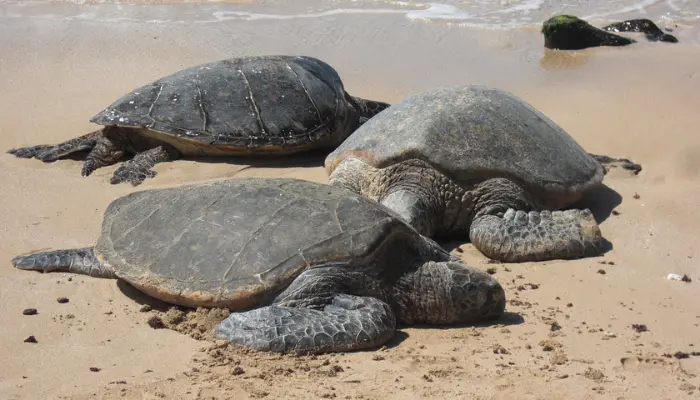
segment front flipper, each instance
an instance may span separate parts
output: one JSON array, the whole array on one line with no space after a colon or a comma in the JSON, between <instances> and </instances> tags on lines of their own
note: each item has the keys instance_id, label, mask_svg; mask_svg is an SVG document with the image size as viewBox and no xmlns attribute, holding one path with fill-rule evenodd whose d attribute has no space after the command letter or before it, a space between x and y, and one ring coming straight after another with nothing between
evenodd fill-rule
<instances>
[{"instance_id":1,"label":"front flipper","mask_svg":"<svg viewBox=\"0 0 700 400\"><path fill-rule=\"evenodd\" d=\"M106 128L102 136L97 141L95 145L86 158L82 168L82 176L87 177L98 168L111 165L122 159L129 149L128 140L119 132L119 128Z\"/></svg>"},{"instance_id":2,"label":"front flipper","mask_svg":"<svg viewBox=\"0 0 700 400\"><path fill-rule=\"evenodd\" d=\"M177 158L173 152L168 153L163 146L160 146L138 153L130 160L121 165L115 172L110 181L113 185L124 182L129 182L134 186L140 185L146 178L153 178L157 173L150 168L161 162L173 160Z\"/></svg>"},{"instance_id":3,"label":"front flipper","mask_svg":"<svg viewBox=\"0 0 700 400\"><path fill-rule=\"evenodd\" d=\"M436 230L439 223L437 215L437 211L426 202L414 191L401 189L402 190L396 190L390 193L381 200L381 204L398 213L404 220L421 234L425 236L432 237Z\"/></svg>"},{"instance_id":4,"label":"front flipper","mask_svg":"<svg viewBox=\"0 0 700 400\"><path fill-rule=\"evenodd\" d=\"M590 156L600 163L603 167L606 173L612 168L619 168L627 170L631 172L636 175L642 170L642 165L635 163L628 159L624 158L613 158L608 156L589 153Z\"/></svg>"},{"instance_id":5,"label":"front flipper","mask_svg":"<svg viewBox=\"0 0 700 400\"><path fill-rule=\"evenodd\" d=\"M502 215L486 215L478 217L473 221L470 230L471 241L480 252L492 259L505 262L541 261L555 259L572 259L598 255L602 249L603 241L600 230L590 210L545 211L537 212L532 210L528 213L510 208Z\"/></svg>"},{"instance_id":6,"label":"front flipper","mask_svg":"<svg viewBox=\"0 0 700 400\"><path fill-rule=\"evenodd\" d=\"M56 145L41 145L19 148L8 150L8 153L20 158L34 158L46 162L51 162L74 153L91 150L94 148L103 131L99 130L61 143Z\"/></svg>"},{"instance_id":7,"label":"front flipper","mask_svg":"<svg viewBox=\"0 0 700 400\"><path fill-rule=\"evenodd\" d=\"M116 278L115 274L108 268L100 263L95 255L92 247L88 248L39 252L23 256L18 256L12 259L12 263L16 268L24 270L34 270L43 272L62 271L102 278Z\"/></svg>"},{"instance_id":8,"label":"front flipper","mask_svg":"<svg viewBox=\"0 0 700 400\"><path fill-rule=\"evenodd\" d=\"M245 312L232 314L216 328L216 336L232 343L262 351L305 354L350 351L378 347L385 343L394 335L396 322L394 314L389 305L377 299L369 297L361 297L342 294L335 296L331 303L322 310L288 307L273 305Z\"/></svg>"}]
</instances>

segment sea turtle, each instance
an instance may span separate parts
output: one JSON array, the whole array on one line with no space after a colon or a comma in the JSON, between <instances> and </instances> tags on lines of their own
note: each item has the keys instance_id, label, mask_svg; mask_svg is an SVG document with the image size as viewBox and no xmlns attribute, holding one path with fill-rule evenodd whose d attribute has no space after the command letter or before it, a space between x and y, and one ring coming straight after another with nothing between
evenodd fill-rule
<instances>
[{"instance_id":1,"label":"sea turtle","mask_svg":"<svg viewBox=\"0 0 700 400\"><path fill-rule=\"evenodd\" d=\"M468 323L497 318L505 309L505 293L499 283L487 273L468 266L431 240L419 234L392 211L374 201L344 189L297 179L246 178L136 192L113 201L106 210L100 236L95 247L43 252L13 258L13 265L23 270L64 271L100 277L122 279L149 295L170 303L186 306L223 307L236 311L216 328L216 336L253 349L277 352L317 353L371 348L381 345L393 336L396 322L436 324Z\"/></svg>"},{"instance_id":2,"label":"sea turtle","mask_svg":"<svg viewBox=\"0 0 700 400\"><path fill-rule=\"evenodd\" d=\"M331 185L344 187L378 201L394 210L421 233L430 237L468 234L476 248L492 259L511 262L583 257L599 252L604 241L590 210L549 211L569 206L579 199L585 190L599 184L604 176L603 163L639 171L642 167L627 160L588 154L560 127L526 102L503 90L476 85L438 88L414 95L388 108L360 128L326 158L325 163Z\"/></svg>"},{"instance_id":3,"label":"sea turtle","mask_svg":"<svg viewBox=\"0 0 700 400\"><path fill-rule=\"evenodd\" d=\"M222 60L187 68L141 87L122 97L92 118L91 122L106 126L99 130L56 145L42 145L13 149L7 152L23 158L36 158L45 162L54 161L73 153L89 151L82 168L82 175L87 176L100 167L113 164L130 154L135 156L119 167L111 179L112 184L128 181L137 186L146 178L156 176L152 168L155 164L181 157L216 156L282 155L326 147L335 147L365 121L386 108L388 104L350 96L345 90L339 75L330 65L316 58L305 56L257 56Z\"/></svg>"}]
</instances>

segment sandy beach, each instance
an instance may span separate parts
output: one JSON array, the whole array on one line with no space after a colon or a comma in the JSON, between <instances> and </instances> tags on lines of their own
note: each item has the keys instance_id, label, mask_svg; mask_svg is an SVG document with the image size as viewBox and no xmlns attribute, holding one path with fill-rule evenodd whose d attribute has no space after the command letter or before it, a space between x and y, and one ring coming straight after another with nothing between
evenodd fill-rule
<instances>
[{"instance_id":1,"label":"sandy beach","mask_svg":"<svg viewBox=\"0 0 700 400\"><path fill-rule=\"evenodd\" d=\"M313 398L374 399L452 398L477 399L692 399L700 393L700 304L697 300L700 275L700 136L697 131L700 93L700 26L685 22L674 30L680 44L641 42L625 48L601 48L572 52L547 51L538 28L489 30L411 19L400 13L332 13L314 18L256 19L186 23L197 18L194 4L175 10L163 5L156 13L171 23L153 20L154 8L141 12L137 5L79 5L57 2L24 7L0 3L0 133L0 184L3 188L0 219L0 399L309 399ZM507 291L507 314L495 323L472 327L402 327L390 345L376 351L301 357L249 353L169 329L152 329L146 322L151 313L165 313L168 308L120 282L61 273L43 274L15 270L9 260L14 256L39 249L84 247L96 241L105 208L113 200L132 191L235 177L293 177L327 183L322 154L251 164L251 160L182 160L156 165L157 176L138 187L108 183L116 166L102 168L86 179L80 176L81 161L63 160L48 164L4 154L10 148L63 141L97 128L87 120L122 94L178 69L214 60L252 54L304 54L318 57L336 67L350 94L394 103L413 93L443 85L480 84L503 88L526 100L556 122L590 152L630 158L644 167L639 175L613 170L605 177L605 186L588 194L582 203L593 210L613 248L603 256L578 260L512 264L491 263L466 241L447 244L470 265L491 270ZM687 274L693 282L667 280L669 273ZM187 315L193 323L211 323L204 314ZM22 315L25 308L37 308L37 315ZM139 312L143 304L151 305L155 311ZM129 19L109 19L119 11ZM255 10L273 7L256 1ZM31 334L38 343L23 342Z\"/></svg>"}]
</instances>

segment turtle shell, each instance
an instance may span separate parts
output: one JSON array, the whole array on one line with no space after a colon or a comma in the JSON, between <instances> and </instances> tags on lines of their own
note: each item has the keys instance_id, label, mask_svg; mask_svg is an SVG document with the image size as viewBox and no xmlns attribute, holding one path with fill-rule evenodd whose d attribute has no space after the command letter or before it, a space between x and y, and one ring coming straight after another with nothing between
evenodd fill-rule
<instances>
[{"instance_id":1,"label":"turtle shell","mask_svg":"<svg viewBox=\"0 0 700 400\"><path fill-rule=\"evenodd\" d=\"M329 174L344 158L357 157L379 169L409 159L423 159L457 182L466 183L499 177L504 177L521 184L538 194L577 193L603 180L603 169L573 138L546 116L521 99L503 90L473 85L435 89L412 96L388 108L365 123L326 158L325 164Z\"/></svg>"},{"instance_id":2,"label":"turtle shell","mask_svg":"<svg viewBox=\"0 0 700 400\"><path fill-rule=\"evenodd\" d=\"M286 147L305 146L324 139L342 129L349 112L343 84L337 72L329 65L315 58L302 56L260 56L223 60L200 65L182 70L141 87L122 97L92 118L91 122L107 126L117 126L137 128L148 128L146 133L169 142L182 149L188 147L176 141L196 141L190 148L210 144L225 147Z\"/></svg>"},{"instance_id":3,"label":"turtle shell","mask_svg":"<svg viewBox=\"0 0 700 400\"><path fill-rule=\"evenodd\" d=\"M328 264L359 268L396 263L382 263L377 261L378 254L388 254L386 250L399 254L395 259L411 252L421 240L419 235L389 210L373 201L344 189L297 179L248 178L136 192L113 201L106 210L101 233L95 248L100 262L112 268L117 276L149 295L167 302L188 306L224 307L238 310L253 307L277 294L305 269Z\"/></svg>"}]
</instances>

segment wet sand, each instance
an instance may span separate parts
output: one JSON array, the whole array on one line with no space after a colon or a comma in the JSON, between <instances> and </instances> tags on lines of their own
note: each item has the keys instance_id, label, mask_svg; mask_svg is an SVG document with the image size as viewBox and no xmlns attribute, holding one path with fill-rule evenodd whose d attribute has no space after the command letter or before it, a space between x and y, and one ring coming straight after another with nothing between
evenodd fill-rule
<instances>
[{"instance_id":1,"label":"wet sand","mask_svg":"<svg viewBox=\"0 0 700 400\"><path fill-rule=\"evenodd\" d=\"M208 162L181 160L156 166L158 176L137 187L108 184L115 167L102 168L88 178L80 177L80 161L64 160L49 164L0 154L1 209L0 264L0 392L2 399L99 398L151 399L160 398L347 398L382 399L427 398L515 399L671 399L698 396L700 357L676 358L673 353L700 351L698 289L700 278L700 137L697 132L700 91L700 48L694 44L642 44L616 49L592 49L575 53L545 52L538 30L486 31L409 20L399 15L334 15L322 18L189 24L98 22L89 19L3 18L0 32L0 92L1 149L62 141L95 129L87 120L123 93L177 69L217 59L252 54L306 54L322 58L338 69L350 94L390 102L435 86L474 83L500 87L522 97L558 123L590 152L631 158L645 167L637 177L615 170L605 178L606 187L591 193L584 201L602 222L601 229L614 248L600 258L516 264L491 264L465 241L454 251L475 267L492 268L508 295L507 315L496 325L450 328L403 327L388 347L378 351L313 357L284 357L213 348L211 343L166 329L153 330L146 323L149 313L138 312L143 303L163 307L119 282L60 273L44 274L16 271L9 262L12 256L37 249L83 247L95 242L105 207L117 197L136 190L242 176L287 176L327 182L320 156L252 166L245 159ZM683 40L698 43L697 29L674 32ZM689 274L691 283L666 280L668 273ZM23 316L22 309L37 308L38 315ZM638 333L631 325L644 324L649 330ZM51 5L45 12L59 12L64 5ZM61 295L71 300L63 305L55 301ZM22 342L34 334L37 344Z\"/></svg>"}]
</instances>

